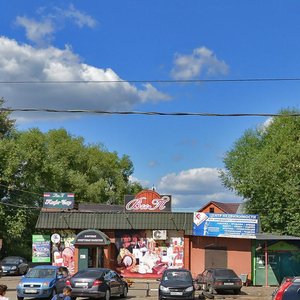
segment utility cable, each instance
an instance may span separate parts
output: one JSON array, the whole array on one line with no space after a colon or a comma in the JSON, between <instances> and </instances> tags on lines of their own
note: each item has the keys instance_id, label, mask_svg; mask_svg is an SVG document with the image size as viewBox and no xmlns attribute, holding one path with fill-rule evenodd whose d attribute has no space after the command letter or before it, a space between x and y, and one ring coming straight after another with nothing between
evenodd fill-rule
<instances>
[{"instance_id":1,"label":"utility cable","mask_svg":"<svg viewBox=\"0 0 300 300\"><path fill-rule=\"evenodd\" d=\"M72 109L60 109L38 108L0 108L0 112L38 112L61 113L86 113L91 114L114 115L137 115L160 116L187 116L210 117L299 117L300 113L289 113L285 114L275 113L220 113L195 112L169 112L147 111L116 111L94 110Z\"/></svg>"}]
</instances>

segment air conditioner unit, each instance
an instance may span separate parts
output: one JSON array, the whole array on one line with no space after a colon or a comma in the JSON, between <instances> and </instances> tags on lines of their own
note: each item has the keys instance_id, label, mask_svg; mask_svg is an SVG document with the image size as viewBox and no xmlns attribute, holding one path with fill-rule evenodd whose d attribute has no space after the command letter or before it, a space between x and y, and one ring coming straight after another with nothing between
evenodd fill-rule
<instances>
[{"instance_id":1,"label":"air conditioner unit","mask_svg":"<svg viewBox=\"0 0 300 300\"><path fill-rule=\"evenodd\" d=\"M167 238L167 230L153 230L153 239L156 240L166 240Z\"/></svg>"}]
</instances>

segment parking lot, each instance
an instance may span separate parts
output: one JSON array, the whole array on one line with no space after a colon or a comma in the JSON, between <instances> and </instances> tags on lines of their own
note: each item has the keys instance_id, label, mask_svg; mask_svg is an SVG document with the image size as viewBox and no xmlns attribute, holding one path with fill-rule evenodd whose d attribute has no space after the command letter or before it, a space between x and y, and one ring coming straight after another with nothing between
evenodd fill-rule
<instances>
[{"instance_id":1,"label":"parking lot","mask_svg":"<svg viewBox=\"0 0 300 300\"><path fill-rule=\"evenodd\" d=\"M275 287L243 287L240 295L231 295L229 294L215 295L215 299L226 299L257 300L271 300L271 295ZM129 289L128 299L157 299L158 291L157 292L158 284L156 281L151 281L133 280L133 283ZM16 287L20 279L20 276L5 276L0 278L0 283L8 285L8 291L6 295L10 300L16 299ZM198 298L199 292L198 290L196 293L196 298Z\"/></svg>"}]
</instances>

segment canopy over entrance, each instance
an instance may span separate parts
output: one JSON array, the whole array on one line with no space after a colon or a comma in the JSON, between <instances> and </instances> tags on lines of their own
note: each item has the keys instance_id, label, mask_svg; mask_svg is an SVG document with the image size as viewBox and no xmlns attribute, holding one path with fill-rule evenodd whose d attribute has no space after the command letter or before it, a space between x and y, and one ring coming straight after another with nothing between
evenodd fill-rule
<instances>
[{"instance_id":1,"label":"canopy over entrance","mask_svg":"<svg viewBox=\"0 0 300 300\"><path fill-rule=\"evenodd\" d=\"M98 230L89 229L87 230L81 231L76 237L75 241L75 245L78 246L82 245L89 246L108 245L110 244L110 240L108 236L104 233Z\"/></svg>"}]
</instances>

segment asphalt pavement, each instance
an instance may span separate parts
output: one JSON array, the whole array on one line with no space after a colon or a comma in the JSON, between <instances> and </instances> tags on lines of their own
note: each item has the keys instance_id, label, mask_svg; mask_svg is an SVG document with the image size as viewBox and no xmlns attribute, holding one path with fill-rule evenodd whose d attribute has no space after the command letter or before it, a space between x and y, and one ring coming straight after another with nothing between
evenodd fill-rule
<instances>
[{"instance_id":1,"label":"asphalt pavement","mask_svg":"<svg viewBox=\"0 0 300 300\"><path fill-rule=\"evenodd\" d=\"M158 298L158 282L151 280L134 280L133 278L133 283L129 289L128 298L134 300L145 299L150 300ZM248 300L271 300L271 295L275 288L276 287L247 287L243 287L240 295L233 295L229 294L215 295L213 299L224 299L229 300L233 299ZM9 287L6 296L9 300L13 300L17 299L16 291L16 287L20 280L21 276L4 276L0 278L0 284L5 284ZM199 299L198 295L202 293L197 290L195 299ZM117 299L117 297L113 297L112 300Z\"/></svg>"}]
</instances>

